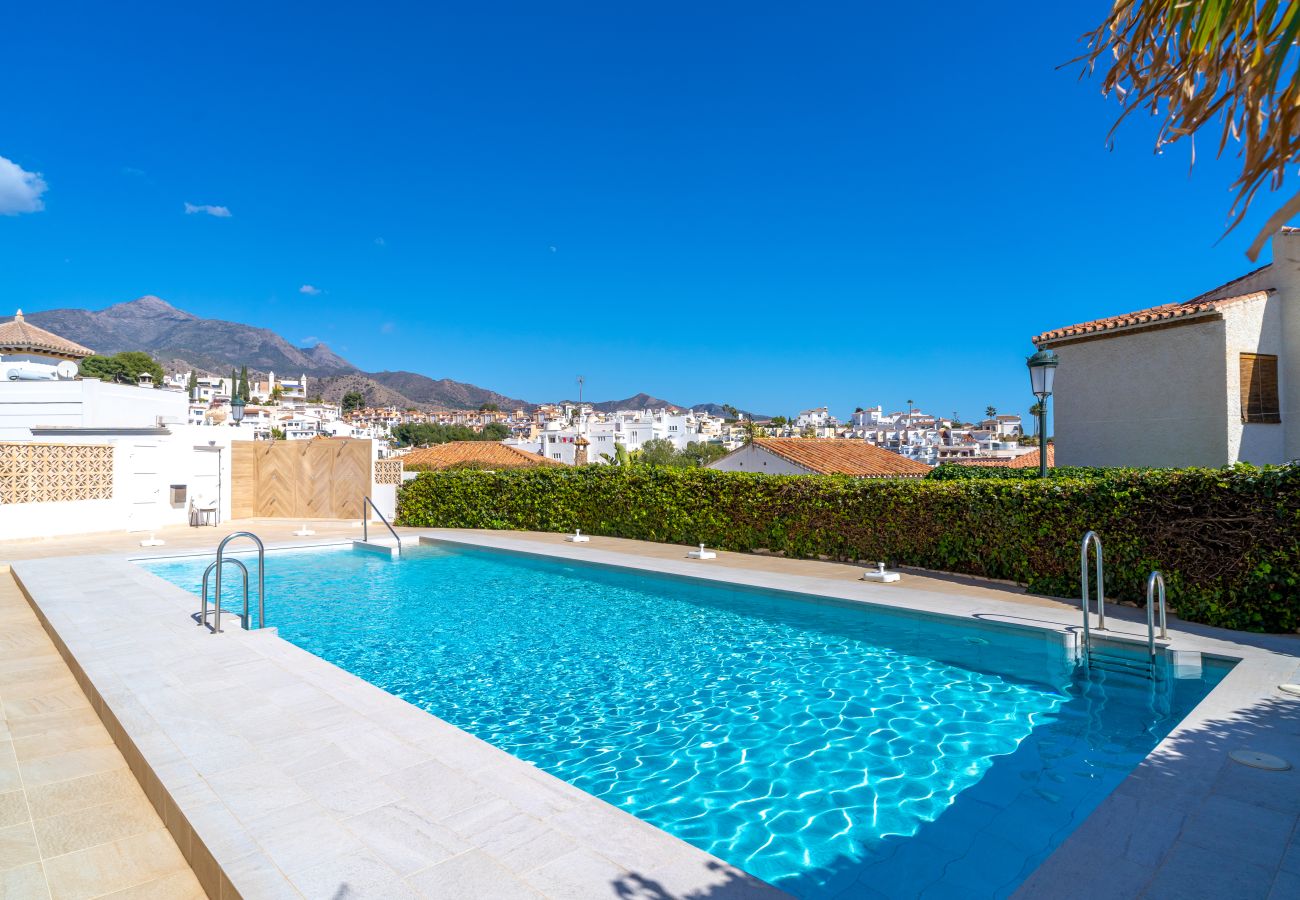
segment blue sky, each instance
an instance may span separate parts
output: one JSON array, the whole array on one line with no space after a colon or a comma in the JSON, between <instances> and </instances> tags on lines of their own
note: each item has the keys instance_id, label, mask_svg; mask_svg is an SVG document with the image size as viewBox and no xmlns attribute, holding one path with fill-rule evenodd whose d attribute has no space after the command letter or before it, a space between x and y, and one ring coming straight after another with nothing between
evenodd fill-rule
<instances>
[{"instance_id":1,"label":"blue sky","mask_svg":"<svg viewBox=\"0 0 1300 900\"><path fill-rule=\"evenodd\" d=\"M462 380L535 401L571 395L580 372L590 398L613 399L643 390L679 403L726 402L776 415L826 403L839 415L876 402L975 417L988 405L1022 413L1031 402L1023 362L1039 330L1188 297L1252 267L1243 252L1266 209L1221 242L1236 164L1203 143L1191 174L1184 148L1153 155L1154 120L1135 116L1109 151L1104 139L1118 107L1062 63L1077 54L1077 36L1103 18L1107 2L938 4L925 16L905 4L645 3L262 4L27 4L7 10L0 51L10 77L0 132L0 156L44 179L43 210L0 216L0 307L99 307L153 293L190 312L270 327L296 342L322 340L363 369L402 368Z\"/></svg>"}]
</instances>

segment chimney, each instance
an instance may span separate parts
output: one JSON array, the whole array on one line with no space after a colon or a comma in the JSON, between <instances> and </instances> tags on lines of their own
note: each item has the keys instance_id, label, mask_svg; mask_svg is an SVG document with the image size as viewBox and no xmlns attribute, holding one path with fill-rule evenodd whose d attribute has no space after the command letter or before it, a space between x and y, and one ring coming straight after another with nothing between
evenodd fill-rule
<instances>
[{"instance_id":1,"label":"chimney","mask_svg":"<svg viewBox=\"0 0 1300 900\"><path fill-rule=\"evenodd\" d=\"M588 451L589 441L583 436L579 434L575 441L575 449L574 466L586 465L588 462Z\"/></svg>"}]
</instances>

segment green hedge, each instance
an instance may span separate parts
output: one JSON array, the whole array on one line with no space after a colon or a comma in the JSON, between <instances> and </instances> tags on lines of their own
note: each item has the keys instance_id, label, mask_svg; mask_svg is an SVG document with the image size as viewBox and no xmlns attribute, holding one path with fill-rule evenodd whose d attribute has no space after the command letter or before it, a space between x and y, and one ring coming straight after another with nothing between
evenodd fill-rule
<instances>
[{"instance_id":1,"label":"green hedge","mask_svg":"<svg viewBox=\"0 0 1300 900\"><path fill-rule=\"evenodd\" d=\"M1038 479L1040 475L1038 467L1020 468L985 466L975 466L945 463L931 469L926 478L932 480L1016 479ZM1087 478L1111 476L1121 470L1113 468L1072 466L1070 467L1049 467L1048 472L1049 477L1058 478Z\"/></svg>"},{"instance_id":2,"label":"green hedge","mask_svg":"<svg viewBox=\"0 0 1300 900\"><path fill-rule=\"evenodd\" d=\"M1300 627L1300 467L1160 470L1118 470L1093 478L930 480L875 480L828 476L774 476L695 469L589 466L508 471L423 473L400 489L398 522L406 526L484 528L586 533L745 551L765 549L796 557L874 560L1015 581L1040 594L1079 596L1079 542L1085 530L1095 529L1104 540L1108 597L1143 602L1145 577L1153 567L1165 572L1171 606L1185 619L1244 630L1293 631Z\"/></svg>"}]
</instances>

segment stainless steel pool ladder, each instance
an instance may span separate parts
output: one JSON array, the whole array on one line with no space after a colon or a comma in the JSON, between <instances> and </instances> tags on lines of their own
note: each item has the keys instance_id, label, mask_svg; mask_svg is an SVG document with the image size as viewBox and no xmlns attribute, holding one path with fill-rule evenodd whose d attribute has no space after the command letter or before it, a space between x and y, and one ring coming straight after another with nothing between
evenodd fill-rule
<instances>
[{"instance_id":1,"label":"stainless steel pool ladder","mask_svg":"<svg viewBox=\"0 0 1300 900\"><path fill-rule=\"evenodd\" d=\"M258 547L258 628L264 627L264 557L265 551L263 543L255 534L245 531L230 534L222 540L218 547L216 559L205 571L203 578L201 610L198 617L200 625L208 625L208 593L207 588L209 575L215 570L215 583L213 623L210 627L213 633L221 633L221 612L222 571L225 563L237 564L243 572L243 587L244 611L241 624L244 629L251 629L250 610L249 583L247 567L237 559L224 559L225 545L238 538L245 537L251 539Z\"/></svg>"},{"instance_id":2,"label":"stainless steel pool ladder","mask_svg":"<svg viewBox=\"0 0 1300 900\"><path fill-rule=\"evenodd\" d=\"M1110 653L1094 648L1090 623L1088 557L1090 545L1095 550L1095 596L1098 618L1097 631L1105 631L1104 594L1104 566L1102 544L1098 535L1090 530L1083 537L1080 553L1081 577L1081 606L1083 626L1083 650L1081 658L1085 666L1096 666L1103 669L1143 675L1154 679L1156 674L1155 617L1157 602L1159 607L1160 639L1167 640L1164 579L1158 569L1151 572L1147 581L1148 654L1145 662L1115 653Z\"/></svg>"},{"instance_id":3,"label":"stainless steel pool ladder","mask_svg":"<svg viewBox=\"0 0 1300 900\"><path fill-rule=\"evenodd\" d=\"M369 496L365 496L363 504L363 540L368 542L368 524L369 518L366 512L366 506L374 510L395 540L397 553L400 557L402 546L400 537L388 520L373 502Z\"/></svg>"}]
</instances>

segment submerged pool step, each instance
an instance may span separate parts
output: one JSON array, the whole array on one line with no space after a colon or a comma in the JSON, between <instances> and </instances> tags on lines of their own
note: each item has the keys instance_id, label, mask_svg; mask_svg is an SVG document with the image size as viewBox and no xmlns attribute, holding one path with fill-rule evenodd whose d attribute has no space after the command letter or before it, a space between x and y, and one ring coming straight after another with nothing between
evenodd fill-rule
<instances>
[{"instance_id":1,"label":"submerged pool step","mask_svg":"<svg viewBox=\"0 0 1300 900\"><path fill-rule=\"evenodd\" d=\"M1088 650L1088 662L1091 667L1109 671L1153 677L1155 670L1154 663L1149 659L1143 659L1106 653L1095 650Z\"/></svg>"}]
</instances>

